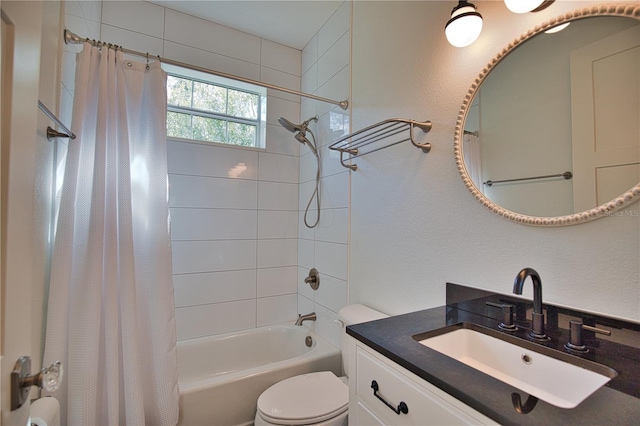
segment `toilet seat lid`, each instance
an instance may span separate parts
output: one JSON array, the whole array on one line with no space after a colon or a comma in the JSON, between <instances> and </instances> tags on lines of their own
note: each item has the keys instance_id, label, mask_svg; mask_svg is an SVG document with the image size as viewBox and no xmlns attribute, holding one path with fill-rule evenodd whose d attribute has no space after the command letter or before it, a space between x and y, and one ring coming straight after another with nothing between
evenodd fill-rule
<instances>
[{"instance_id":1,"label":"toilet seat lid","mask_svg":"<svg viewBox=\"0 0 640 426\"><path fill-rule=\"evenodd\" d=\"M257 407L262 418L269 422L284 425L320 422L335 417L348 409L348 386L331 372L325 371L300 375L286 379L272 386L262 393L258 400Z\"/></svg>"}]
</instances>

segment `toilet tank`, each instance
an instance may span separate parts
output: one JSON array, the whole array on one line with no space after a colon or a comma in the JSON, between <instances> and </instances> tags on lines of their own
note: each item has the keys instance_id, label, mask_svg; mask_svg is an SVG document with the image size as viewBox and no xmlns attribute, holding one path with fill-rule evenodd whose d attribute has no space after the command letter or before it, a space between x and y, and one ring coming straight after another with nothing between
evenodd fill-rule
<instances>
[{"instance_id":1,"label":"toilet tank","mask_svg":"<svg viewBox=\"0 0 640 426\"><path fill-rule=\"evenodd\" d=\"M341 344L343 367L345 375L349 376L348 367L348 361L350 352L353 350L354 346L353 342L350 337L346 333L346 326L366 322L388 317L387 315L368 307L360 304L354 304L344 307L339 311L338 316L341 322L342 329Z\"/></svg>"}]
</instances>

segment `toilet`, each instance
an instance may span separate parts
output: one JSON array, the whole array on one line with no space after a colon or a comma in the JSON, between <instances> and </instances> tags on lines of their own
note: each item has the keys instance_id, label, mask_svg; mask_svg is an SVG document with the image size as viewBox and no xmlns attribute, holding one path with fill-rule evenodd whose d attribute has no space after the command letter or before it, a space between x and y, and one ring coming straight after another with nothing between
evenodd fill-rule
<instances>
[{"instance_id":1,"label":"toilet","mask_svg":"<svg viewBox=\"0 0 640 426\"><path fill-rule=\"evenodd\" d=\"M273 385L263 392L258 399L254 426L293 425L318 426L347 426L349 396L348 383L348 359L351 348L346 331L346 326L388 317L386 315L360 304L355 304L342 308L338 314L342 328L342 336L341 347L343 367L347 377L337 377L333 372L327 371L310 373L296 376L286 379Z\"/></svg>"}]
</instances>

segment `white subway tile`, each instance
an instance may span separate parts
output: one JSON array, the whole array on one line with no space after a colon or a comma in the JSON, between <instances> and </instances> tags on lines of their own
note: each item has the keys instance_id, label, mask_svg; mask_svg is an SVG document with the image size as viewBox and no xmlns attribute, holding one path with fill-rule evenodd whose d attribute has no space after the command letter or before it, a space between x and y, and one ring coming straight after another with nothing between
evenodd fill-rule
<instances>
[{"instance_id":1,"label":"white subway tile","mask_svg":"<svg viewBox=\"0 0 640 426\"><path fill-rule=\"evenodd\" d=\"M288 183L298 183L299 163L299 158L291 156L268 153L259 153L259 172L258 176L260 181L264 181Z\"/></svg>"},{"instance_id":2,"label":"white subway tile","mask_svg":"<svg viewBox=\"0 0 640 426\"><path fill-rule=\"evenodd\" d=\"M84 18L84 16L80 3L82 2L75 0L65 0L64 5L65 5L64 9L64 13L67 15L72 15L77 17Z\"/></svg>"},{"instance_id":3,"label":"white subway tile","mask_svg":"<svg viewBox=\"0 0 640 426\"><path fill-rule=\"evenodd\" d=\"M317 66L318 69L317 80L318 85L321 86L331 79L336 74L350 63L350 40L349 33L345 33L319 60Z\"/></svg>"},{"instance_id":4,"label":"white subway tile","mask_svg":"<svg viewBox=\"0 0 640 426\"><path fill-rule=\"evenodd\" d=\"M256 64L235 58L180 44L167 40L164 41L165 56L172 60L200 67L257 81L260 81L260 66Z\"/></svg>"},{"instance_id":5,"label":"white subway tile","mask_svg":"<svg viewBox=\"0 0 640 426\"><path fill-rule=\"evenodd\" d=\"M102 39L101 32L101 27L102 25L100 21L87 20L86 22L89 32L87 36L85 36L93 39L100 40Z\"/></svg>"},{"instance_id":6,"label":"white subway tile","mask_svg":"<svg viewBox=\"0 0 640 426\"><path fill-rule=\"evenodd\" d=\"M256 324L256 303L255 299L248 300L178 308L176 310L176 328L178 340L183 340L191 338L200 337L247 329L254 328Z\"/></svg>"},{"instance_id":7,"label":"white subway tile","mask_svg":"<svg viewBox=\"0 0 640 426\"><path fill-rule=\"evenodd\" d=\"M301 60L302 64L302 74L306 73L311 66L317 62L318 58L318 35L316 34L309 42L305 47L302 52L302 56Z\"/></svg>"},{"instance_id":8,"label":"white subway tile","mask_svg":"<svg viewBox=\"0 0 640 426\"><path fill-rule=\"evenodd\" d=\"M346 306L348 297L348 291L347 282L328 275L323 275L321 270L319 271L321 278L321 285L315 293L314 301L330 310L335 312L339 311L342 307Z\"/></svg>"},{"instance_id":9,"label":"white subway tile","mask_svg":"<svg viewBox=\"0 0 640 426\"><path fill-rule=\"evenodd\" d=\"M316 303L314 305L314 311L316 312L317 318L315 322L315 332L335 346L340 348L343 330L340 323L336 321L339 319L337 313L325 308L321 305Z\"/></svg>"},{"instance_id":10,"label":"white subway tile","mask_svg":"<svg viewBox=\"0 0 640 426\"><path fill-rule=\"evenodd\" d=\"M315 244L315 261L316 269L324 273L346 281L348 278L348 266L347 262L348 252L348 246L345 244L341 244L316 241Z\"/></svg>"},{"instance_id":11,"label":"white subway tile","mask_svg":"<svg viewBox=\"0 0 640 426\"><path fill-rule=\"evenodd\" d=\"M317 159L307 146L301 147L301 151L300 162L299 182L303 183L313 181L315 185L318 163ZM325 159L321 157L321 162Z\"/></svg>"},{"instance_id":12,"label":"white subway tile","mask_svg":"<svg viewBox=\"0 0 640 426\"><path fill-rule=\"evenodd\" d=\"M297 295L294 294L286 295L262 298L257 298L257 327L283 323L284 322L294 322L297 316L296 314L297 308Z\"/></svg>"},{"instance_id":13,"label":"white subway tile","mask_svg":"<svg viewBox=\"0 0 640 426\"><path fill-rule=\"evenodd\" d=\"M344 172L348 170L341 163L340 151L330 149L329 147L332 143L325 143L320 149L320 154L322 159L321 166L321 176L329 176ZM348 164L349 154L344 154L342 158L346 165ZM336 136L331 142L338 140L340 136Z\"/></svg>"},{"instance_id":14,"label":"white subway tile","mask_svg":"<svg viewBox=\"0 0 640 426\"><path fill-rule=\"evenodd\" d=\"M295 75L285 73L280 71L265 67L261 67L261 74L260 81L268 84L272 84L278 86L291 90L300 91L300 77ZM267 93L269 97L276 97L298 103L300 102L300 96L288 93L284 91L272 89L268 89Z\"/></svg>"},{"instance_id":15,"label":"white subway tile","mask_svg":"<svg viewBox=\"0 0 640 426\"><path fill-rule=\"evenodd\" d=\"M304 221L305 211L304 209L298 212L298 238L302 239L313 240L315 235L314 228L307 227ZM315 222L316 216L315 209L310 208L307 217L307 221L311 226Z\"/></svg>"},{"instance_id":16,"label":"white subway tile","mask_svg":"<svg viewBox=\"0 0 640 426\"><path fill-rule=\"evenodd\" d=\"M166 10L165 39L171 41L222 55L256 64L260 64L260 38L219 24L168 9Z\"/></svg>"},{"instance_id":17,"label":"white subway tile","mask_svg":"<svg viewBox=\"0 0 640 426\"><path fill-rule=\"evenodd\" d=\"M95 1L90 1L91 7L90 16L91 17L87 18L93 21L101 22L102 20L102 8L103 0L99 0Z\"/></svg>"},{"instance_id":18,"label":"white subway tile","mask_svg":"<svg viewBox=\"0 0 640 426\"><path fill-rule=\"evenodd\" d=\"M350 28L350 14L351 2L344 2L325 24L318 33L318 57L322 57L336 41L340 39Z\"/></svg>"},{"instance_id":19,"label":"white subway tile","mask_svg":"<svg viewBox=\"0 0 640 426\"><path fill-rule=\"evenodd\" d=\"M298 238L298 211L280 211L260 210L258 213L258 239L292 238Z\"/></svg>"},{"instance_id":20,"label":"white subway tile","mask_svg":"<svg viewBox=\"0 0 640 426\"><path fill-rule=\"evenodd\" d=\"M321 199L323 208L345 208L349 207L349 175L345 168L345 171L341 173L325 177L321 179Z\"/></svg>"},{"instance_id":21,"label":"white subway tile","mask_svg":"<svg viewBox=\"0 0 640 426\"><path fill-rule=\"evenodd\" d=\"M257 210L211 209L171 208L171 235L172 241L220 240L243 239L255 239L257 234Z\"/></svg>"},{"instance_id":22,"label":"white subway tile","mask_svg":"<svg viewBox=\"0 0 640 426\"><path fill-rule=\"evenodd\" d=\"M293 134L278 124L268 124L266 131L266 151L272 153L288 155L298 157L300 153L300 143L295 139Z\"/></svg>"},{"instance_id":23,"label":"white subway tile","mask_svg":"<svg viewBox=\"0 0 640 426\"><path fill-rule=\"evenodd\" d=\"M297 289L298 294L312 301L313 301L315 292L310 285L304 282L304 279L309 276L309 272L311 268L298 267ZM311 303L311 309L313 306ZM321 281L322 283L322 276Z\"/></svg>"},{"instance_id":24,"label":"white subway tile","mask_svg":"<svg viewBox=\"0 0 640 426\"><path fill-rule=\"evenodd\" d=\"M301 79L301 90L306 93L310 93L313 94L318 88L318 64L313 64L303 75Z\"/></svg>"},{"instance_id":25,"label":"white subway tile","mask_svg":"<svg viewBox=\"0 0 640 426\"><path fill-rule=\"evenodd\" d=\"M297 266L291 266L289 267L283 267L260 269L257 270L257 297L264 297L296 293L297 291Z\"/></svg>"},{"instance_id":26,"label":"white subway tile","mask_svg":"<svg viewBox=\"0 0 640 426\"><path fill-rule=\"evenodd\" d=\"M283 117L291 122L296 124L300 123L300 104L298 103L272 96L267 99L267 124L280 125L277 118Z\"/></svg>"},{"instance_id":27,"label":"white subway tile","mask_svg":"<svg viewBox=\"0 0 640 426\"><path fill-rule=\"evenodd\" d=\"M347 66L340 71L324 85L320 86L317 91L317 95L327 98L340 101L349 99L350 89L350 67ZM318 114L323 115L334 109L338 109L341 107L326 103L319 103L318 108Z\"/></svg>"},{"instance_id":28,"label":"white subway tile","mask_svg":"<svg viewBox=\"0 0 640 426\"><path fill-rule=\"evenodd\" d=\"M101 30L101 40L110 43L120 45L128 49L141 52L148 52L150 56L163 55L163 42L162 38L153 37L148 35L108 25L102 23ZM144 60L144 58L138 58L135 60Z\"/></svg>"},{"instance_id":29,"label":"white subway tile","mask_svg":"<svg viewBox=\"0 0 640 426\"><path fill-rule=\"evenodd\" d=\"M174 275L173 277L175 301L176 307L194 306L215 303L252 299L256 297L256 270L242 270L240 271L228 271L208 273L201 273Z\"/></svg>"},{"instance_id":30,"label":"white subway tile","mask_svg":"<svg viewBox=\"0 0 640 426\"><path fill-rule=\"evenodd\" d=\"M306 269L307 271L314 267L315 267L315 245L313 240L298 239L298 265L301 267Z\"/></svg>"},{"instance_id":31,"label":"white subway tile","mask_svg":"<svg viewBox=\"0 0 640 426\"><path fill-rule=\"evenodd\" d=\"M330 109L329 112L321 116L318 125L319 138L321 147L329 145L350 132L350 121L349 112L341 109L341 108ZM330 151L331 155L338 154L335 158L339 158L339 154L338 151ZM328 163L328 166L333 167L334 165ZM323 172L324 175L333 173Z\"/></svg>"},{"instance_id":32,"label":"white subway tile","mask_svg":"<svg viewBox=\"0 0 640 426\"><path fill-rule=\"evenodd\" d=\"M172 242L172 257L173 273L178 274L187 273L210 272L249 269L256 268L256 240L225 240L223 241L176 241Z\"/></svg>"},{"instance_id":33,"label":"white subway tile","mask_svg":"<svg viewBox=\"0 0 640 426\"><path fill-rule=\"evenodd\" d=\"M307 98L302 100L300 107L301 113L301 117L305 117L303 121L311 117L318 115L317 110L317 104L322 102ZM317 124L313 123L311 127L315 134L318 138Z\"/></svg>"},{"instance_id":34,"label":"white subway tile","mask_svg":"<svg viewBox=\"0 0 640 426\"><path fill-rule=\"evenodd\" d=\"M216 178L169 174L169 207L215 208L244 209L256 209L257 204L257 182L253 181L236 179Z\"/></svg>"},{"instance_id":35,"label":"white subway tile","mask_svg":"<svg viewBox=\"0 0 640 426\"><path fill-rule=\"evenodd\" d=\"M297 76L301 76L301 62L302 54L299 50L277 43L262 38L261 60L261 64L263 67L267 67Z\"/></svg>"},{"instance_id":36,"label":"white subway tile","mask_svg":"<svg viewBox=\"0 0 640 426\"><path fill-rule=\"evenodd\" d=\"M280 267L287 266L295 266L297 263L297 239L273 239L269 240L257 240L257 264L258 268Z\"/></svg>"},{"instance_id":37,"label":"white subway tile","mask_svg":"<svg viewBox=\"0 0 640 426\"><path fill-rule=\"evenodd\" d=\"M106 1L103 3L102 16L102 23L124 29L162 39L164 30L164 20L165 8L146 1ZM89 2L81 2L85 3L90 6Z\"/></svg>"},{"instance_id":38,"label":"white subway tile","mask_svg":"<svg viewBox=\"0 0 640 426\"><path fill-rule=\"evenodd\" d=\"M258 184L258 209L263 210L298 210L298 185L290 183L280 183L260 181Z\"/></svg>"},{"instance_id":39,"label":"white subway tile","mask_svg":"<svg viewBox=\"0 0 640 426\"><path fill-rule=\"evenodd\" d=\"M61 73L62 83L67 89L72 96L75 90L75 83L76 61L76 54L68 51L62 51L62 71Z\"/></svg>"},{"instance_id":40,"label":"white subway tile","mask_svg":"<svg viewBox=\"0 0 640 426\"><path fill-rule=\"evenodd\" d=\"M322 209L319 223L315 230L315 240L320 241L347 244L348 240L349 208L338 208L336 209Z\"/></svg>"},{"instance_id":41,"label":"white subway tile","mask_svg":"<svg viewBox=\"0 0 640 426\"><path fill-rule=\"evenodd\" d=\"M240 179L258 179L258 152L244 149L238 149L230 147L173 141L169 140L168 145L168 173Z\"/></svg>"},{"instance_id":42,"label":"white subway tile","mask_svg":"<svg viewBox=\"0 0 640 426\"><path fill-rule=\"evenodd\" d=\"M299 185L299 189L298 210L304 211L309 202L312 196L314 197L310 207L310 214L309 218L315 219L315 215L314 211L316 202L314 193L316 184L315 180L304 182ZM321 198L321 204L324 205L324 199ZM319 191L323 191L320 186ZM321 180L321 184L322 186L322 178ZM322 197L322 194L319 195Z\"/></svg>"}]
</instances>

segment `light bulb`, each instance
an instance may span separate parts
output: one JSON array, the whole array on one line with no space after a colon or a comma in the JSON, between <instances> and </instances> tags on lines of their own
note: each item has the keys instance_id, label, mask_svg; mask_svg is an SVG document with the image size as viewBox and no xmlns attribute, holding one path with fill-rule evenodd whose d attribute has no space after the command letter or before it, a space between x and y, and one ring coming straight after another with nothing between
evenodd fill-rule
<instances>
[{"instance_id":1,"label":"light bulb","mask_svg":"<svg viewBox=\"0 0 640 426\"><path fill-rule=\"evenodd\" d=\"M463 0L452 10L451 18L447 23L445 27L445 34L449 43L456 47L464 47L473 43L479 36L481 32L483 23L482 16L477 11L476 6Z\"/></svg>"},{"instance_id":2,"label":"light bulb","mask_svg":"<svg viewBox=\"0 0 640 426\"><path fill-rule=\"evenodd\" d=\"M507 7L512 12L520 14L529 12L534 10L540 6L546 0L504 0Z\"/></svg>"}]
</instances>

